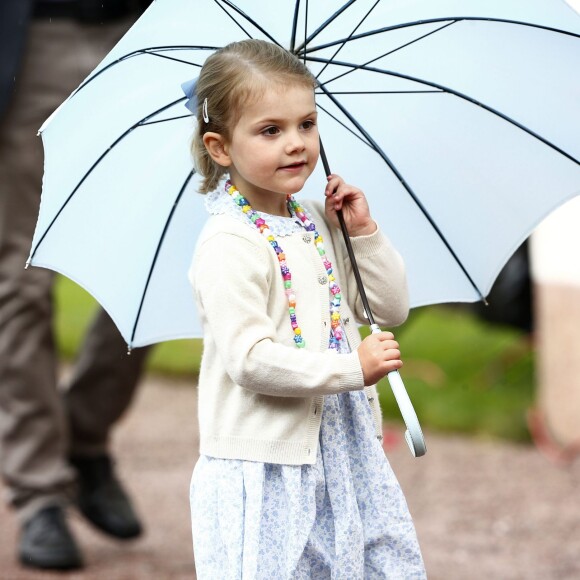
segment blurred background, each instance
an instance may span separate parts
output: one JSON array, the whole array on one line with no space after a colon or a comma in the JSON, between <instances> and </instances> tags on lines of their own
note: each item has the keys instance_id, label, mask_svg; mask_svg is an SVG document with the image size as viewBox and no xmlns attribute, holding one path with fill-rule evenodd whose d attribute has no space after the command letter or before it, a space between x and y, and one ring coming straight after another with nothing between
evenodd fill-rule
<instances>
[{"instance_id":1,"label":"blurred background","mask_svg":"<svg viewBox=\"0 0 580 580\"><path fill-rule=\"evenodd\" d=\"M489 305L444 305L415 309L402 327L395 330L404 357L403 377L426 434L428 453L424 459L412 459L406 448L399 412L386 380L380 387L385 419L385 448L406 493L416 523L430 578L484 578L580 578L580 511L577 507L580 475L580 287L578 261L580 204L577 198L548 218L507 264L489 296ZM193 578L194 573L189 526L188 483L196 455L195 387L202 347L200 340L170 342L155 346L147 364L147 374L134 406L117 428L115 447L124 480L133 492L148 530L146 538L130 545L112 544L76 518L72 525L87 546L87 571L74 573L73 578ZM65 277L58 277L55 288L56 315L55 328L63 375L76 355L98 305L88 294ZM3 505L0 509L0 537L4 538L0 550L0 575L1 579L52 578L52 573L24 571L14 561L17 524ZM580 0L569 0L569 4L580 11Z\"/></svg>"}]
</instances>

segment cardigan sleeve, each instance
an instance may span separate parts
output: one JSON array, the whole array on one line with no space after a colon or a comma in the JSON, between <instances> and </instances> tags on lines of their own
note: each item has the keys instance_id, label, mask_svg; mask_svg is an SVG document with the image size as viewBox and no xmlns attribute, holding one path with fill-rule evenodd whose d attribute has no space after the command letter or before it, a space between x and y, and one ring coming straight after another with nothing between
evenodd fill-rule
<instances>
[{"instance_id":1,"label":"cardigan sleeve","mask_svg":"<svg viewBox=\"0 0 580 580\"><path fill-rule=\"evenodd\" d=\"M272 274L272 261L265 246L235 234L221 232L215 234L198 246L193 268L193 280L196 298L203 320L206 340L213 340L220 359L216 364L223 364L228 375L239 386L258 393L277 396L300 397L364 389L364 380L357 352L342 354L331 352L317 352L277 342L276 324L268 315L269 281Z\"/></svg>"},{"instance_id":2,"label":"cardigan sleeve","mask_svg":"<svg viewBox=\"0 0 580 580\"><path fill-rule=\"evenodd\" d=\"M401 257L377 226L377 231L370 235L350 238L372 313L376 323L384 327L396 326L402 324L407 318L409 311L409 299L407 282L404 263ZM359 323L369 323L364 315L364 310L361 298L357 288L352 266L343 240L341 240L345 257L343 262L347 277L348 296L356 298L350 304Z\"/></svg>"},{"instance_id":3,"label":"cardigan sleeve","mask_svg":"<svg viewBox=\"0 0 580 580\"><path fill-rule=\"evenodd\" d=\"M350 238L370 307L376 323L384 327L398 326L405 321L409 312L409 299L406 275L403 259L377 224L377 229L373 234ZM327 221L323 204L314 201L311 206L317 214L316 219L325 221L330 232L338 261L340 280L347 289L346 295L350 307L359 323L368 324L354 275L352 266L341 231Z\"/></svg>"}]
</instances>

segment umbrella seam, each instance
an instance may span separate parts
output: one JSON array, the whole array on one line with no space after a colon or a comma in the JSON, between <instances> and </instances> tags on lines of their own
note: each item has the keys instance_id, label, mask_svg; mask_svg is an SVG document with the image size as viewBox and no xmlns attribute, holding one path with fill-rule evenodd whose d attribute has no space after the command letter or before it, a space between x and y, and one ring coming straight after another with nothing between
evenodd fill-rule
<instances>
[{"instance_id":1,"label":"umbrella seam","mask_svg":"<svg viewBox=\"0 0 580 580\"><path fill-rule=\"evenodd\" d=\"M385 27L366 32L352 37L348 41L358 40L373 35L382 34L382 33L414 26L446 21L453 20L457 22L462 21L490 22L519 25L567 35L580 38L580 34L560 29L532 23L507 19L479 17L451 16L421 20ZM304 51L309 53L331 47L341 43L343 39L321 45L308 48Z\"/></svg>"},{"instance_id":2,"label":"umbrella seam","mask_svg":"<svg viewBox=\"0 0 580 580\"><path fill-rule=\"evenodd\" d=\"M177 207L191 179L196 173L195 169L192 169L186 178L171 208L157 246L145 284L132 331L128 348L131 349L135 336L141 313L149 286L157 260L164 242L167 231L175 213Z\"/></svg>"},{"instance_id":3,"label":"umbrella seam","mask_svg":"<svg viewBox=\"0 0 580 580\"><path fill-rule=\"evenodd\" d=\"M342 105L332 94L326 94L368 140L374 147L377 152L382 158L414 201L423 214L457 263L473 287L483 300L484 298L482 291L478 287L442 232L414 192L390 159L383 150L370 135ZM325 90L323 86L320 87Z\"/></svg>"},{"instance_id":4,"label":"umbrella seam","mask_svg":"<svg viewBox=\"0 0 580 580\"><path fill-rule=\"evenodd\" d=\"M437 29L423 35L384 54L377 57L366 62L363 66L367 66L372 63L407 47L450 26L458 21L453 21ZM347 71L327 81L325 84L329 84L349 74L354 71ZM317 75L317 79L321 75L324 70L331 62L335 62L331 60L332 61L326 64L322 71ZM337 55L333 55L332 59Z\"/></svg>"},{"instance_id":5,"label":"umbrella seam","mask_svg":"<svg viewBox=\"0 0 580 580\"><path fill-rule=\"evenodd\" d=\"M83 176L74 188L51 221L33 249L30 254L29 261L33 259L37 250L61 214L84 182L92 172L116 145L130 133L148 119L164 111L178 103L187 99L187 97L182 97L148 115L122 133L112 144L108 149L106 149Z\"/></svg>"},{"instance_id":6,"label":"umbrella seam","mask_svg":"<svg viewBox=\"0 0 580 580\"><path fill-rule=\"evenodd\" d=\"M341 61L333 61L335 65L350 67L354 70L358 69L387 75L412 81L439 89L446 93L465 100L504 120L527 133L575 163L580 165L580 161L565 151L520 123L486 104L473 98L466 94L433 82L397 72L364 65L355 65ZM324 84L319 84L319 87L325 91L326 96L331 96L332 92L326 90ZM309 57L309 60L317 62L326 60L313 57Z\"/></svg>"}]
</instances>

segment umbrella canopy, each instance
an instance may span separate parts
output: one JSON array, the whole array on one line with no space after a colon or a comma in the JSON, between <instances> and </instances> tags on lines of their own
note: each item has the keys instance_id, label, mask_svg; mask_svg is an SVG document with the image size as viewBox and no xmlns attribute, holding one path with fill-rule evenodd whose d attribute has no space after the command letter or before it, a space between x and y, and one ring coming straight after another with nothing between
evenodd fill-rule
<instances>
[{"instance_id":1,"label":"umbrella canopy","mask_svg":"<svg viewBox=\"0 0 580 580\"><path fill-rule=\"evenodd\" d=\"M87 289L106 308L130 345L139 346L170 339L202 335L186 275L198 232L204 221L203 199L198 194L188 146L194 122L185 107L181 84L196 75L208 55L228 42L251 37L275 41L304 59L318 79L317 99L320 132L332 167L367 193L373 215L403 255L407 265L412 305L483 299L507 258L548 212L580 192L580 84L576 66L580 60L580 18L566 5L552 0L472 1L351 0L329 12L326 3L293 1L270 3L218 0L157 0L89 77L40 129L45 149L45 170L40 214L32 246L31 263L60 271ZM321 199L325 178L320 166L301 196Z\"/></svg>"}]
</instances>

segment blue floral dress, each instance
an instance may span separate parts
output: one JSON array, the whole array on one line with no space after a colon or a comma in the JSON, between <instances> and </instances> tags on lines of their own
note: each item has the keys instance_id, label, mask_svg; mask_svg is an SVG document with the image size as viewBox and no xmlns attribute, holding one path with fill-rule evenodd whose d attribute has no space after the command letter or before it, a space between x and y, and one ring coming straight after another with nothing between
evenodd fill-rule
<instances>
[{"instance_id":1,"label":"blue floral dress","mask_svg":"<svg viewBox=\"0 0 580 580\"><path fill-rule=\"evenodd\" d=\"M371 408L363 390L325 396L317 458L315 465L283 465L200 456L194 470L191 485L191 503L193 538L197 576L201 580L370 579L425 579L426 575L412 520L403 494L376 435ZM300 226L291 218L264 216L271 230L277 237L287 235ZM229 212L229 200L217 193L208 197L207 206L211 213ZM343 352L349 352L346 337L340 345Z\"/></svg>"}]
</instances>

